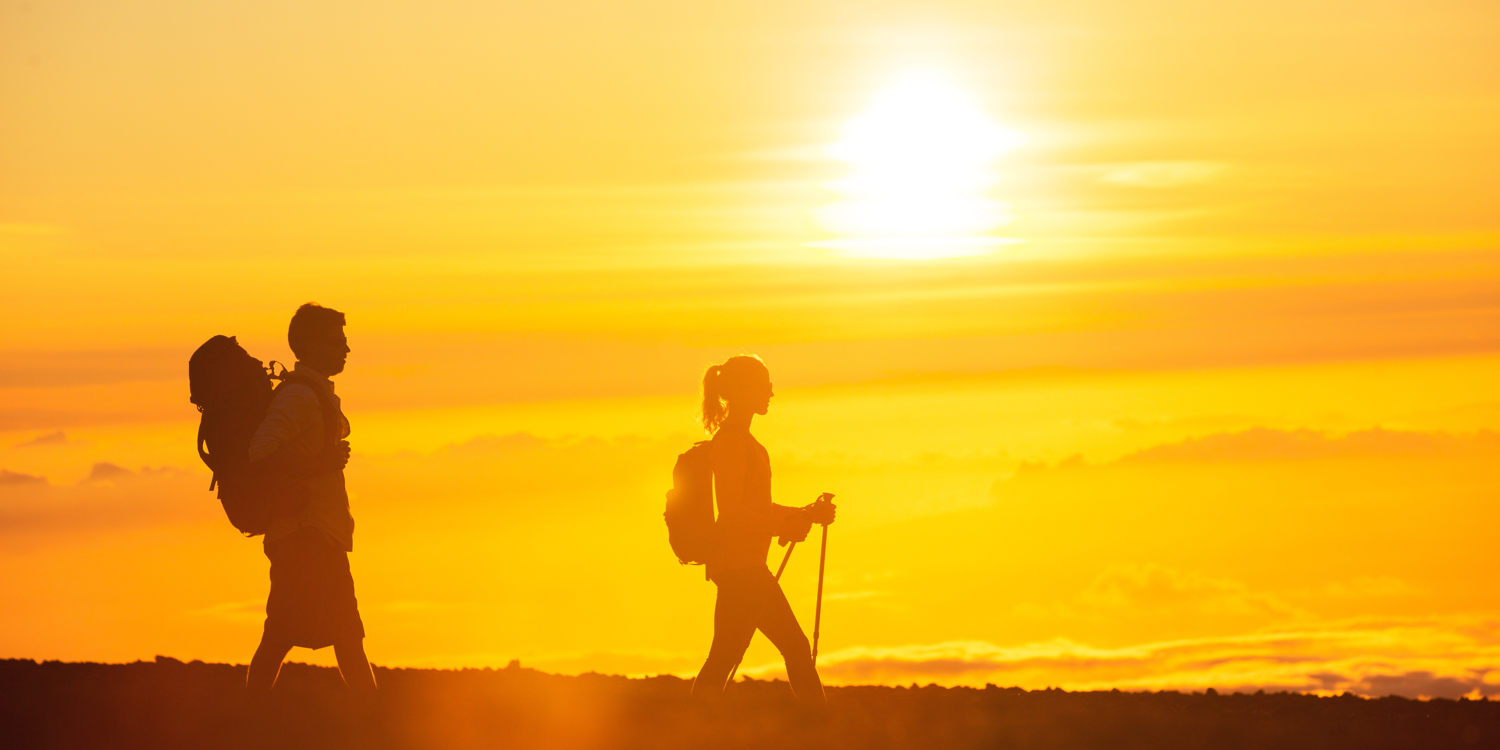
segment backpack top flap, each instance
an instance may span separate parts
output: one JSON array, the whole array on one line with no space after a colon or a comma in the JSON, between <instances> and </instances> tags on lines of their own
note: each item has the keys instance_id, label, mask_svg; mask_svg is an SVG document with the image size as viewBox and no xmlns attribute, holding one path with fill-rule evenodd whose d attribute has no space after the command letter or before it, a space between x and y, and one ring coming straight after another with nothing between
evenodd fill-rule
<instances>
[{"instance_id":1,"label":"backpack top flap","mask_svg":"<svg viewBox=\"0 0 1500 750\"><path fill-rule=\"evenodd\" d=\"M190 401L203 413L237 398L247 386L264 385L269 391L269 376L260 360L256 359L240 346L234 336L216 335L199 347L189 359Z\"/></svg>"},{"instance_id":2,"label":"backpack top flap","mask_svg":"<svg viewBox=\"0 0 1500 750\"><path fill-rule=\"evenodd\" d=\"M226 472L233 473L249 459L238 460L248 447L250 435L263 417L271 395L270 376L261 363L242 348L234 337L219 335L211 338L196 350L189 361L190 400L202 414L196 444L199 457L215 474L209 489L221 480Z\"/></svg>"}]
</instances>

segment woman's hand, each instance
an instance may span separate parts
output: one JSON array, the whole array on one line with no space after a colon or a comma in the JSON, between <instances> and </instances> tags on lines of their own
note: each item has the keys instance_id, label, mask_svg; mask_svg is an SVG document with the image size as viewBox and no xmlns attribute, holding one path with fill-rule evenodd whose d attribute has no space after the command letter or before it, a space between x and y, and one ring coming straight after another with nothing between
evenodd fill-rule
<instances>
[{"instance_id":1,"label":"woman's hand","mask_svg":"<svg viewBox=\"0 0 1500 750\"><path fill-rule=\"evenodd\" d=\"M815 524L831 525L836 515L836 506L831 502L832 494L824 493L818 500L784 517L777 535L780 539L779 543L783 546L790 542L802 542L806 540L811 528Z\"/></svg>"},{"instance_id":2,"label":"woman's hand","mask_svg":"<svg viewBox=\"0 0 1500 750\"><path fill-rule=\"evenodd\" d=\"M803 509L803 515L808 518L809 523L827 525L834 522L836 515L836 505L830 501L831 495L826 495Z\"/></svg>"}]
</instances>

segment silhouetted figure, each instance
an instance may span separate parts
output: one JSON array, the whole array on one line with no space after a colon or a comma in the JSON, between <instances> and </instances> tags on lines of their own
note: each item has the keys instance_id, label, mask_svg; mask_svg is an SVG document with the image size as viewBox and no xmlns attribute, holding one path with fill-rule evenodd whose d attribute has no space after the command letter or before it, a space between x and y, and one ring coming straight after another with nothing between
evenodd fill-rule
<instances>
[{"instance_id":1,"label":"silhouetted figure","mask_svg":"<svg viewBox=\"0 0 1500 750\"><path fill-rule=\"evenodd\" d=\"M363 647L364 630L357 606L347 553L352 551L353 524L342 470L348 459L350 427L329 378L343 371L349 350L343 328L346 319L342 312L309 303L298 309L289 326L288 343L298 359L248 446L251 469L299 478L281 485L290 496L270 518L263 545L270 562L271 585L262 639L250 665L246 684L253 701L264 701L274 685L283 660L293 646L317 649L333 645L342 676L362 707L372 706L376 684ZM311 462L317 470L303 469Z\"/></svg>"},{"instance_id":2,"label":"silhouetted figure","mask_svg":"<svg viewBox=\"0 0 1500 750\"><path fill-rule=\"evenodd\" d=\"M710 652L694 683L694 698L712 698L722 694L732 669L740 662L757 628L782 652L791 688L800 701L821 707L825 704L824 692L811 656L810 645L766 560L772 537L780 535L783 541L804 541L813 523L832 523L836 507L826 501L801 508L775 505L771 495L771 472L768 451L749 433L753 416L766 414L773 389L766 366L754 356L737 356L708 369L703 378L703 426L714 435L711 448L715 493L719 513L715 525L717 549L708 563L708 576L718 587L714 616L714 635Z\"/></svg>"}]
</instances>

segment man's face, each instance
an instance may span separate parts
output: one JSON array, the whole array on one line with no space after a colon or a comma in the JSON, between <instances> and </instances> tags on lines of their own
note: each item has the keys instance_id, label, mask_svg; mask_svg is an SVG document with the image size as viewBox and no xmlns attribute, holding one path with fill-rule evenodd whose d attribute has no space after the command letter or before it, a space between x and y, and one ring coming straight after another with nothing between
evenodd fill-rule
<instances>
[{"instance_id":1,"label":"man's face","mask_svg":"<svg viewBox=\"0 0 1500 750\"><path fill-rule=\"evenodd\" d=\"M342 327L330 329L304 343L307 350L301 360L325 376L331 377L338 374L344 370L348 354L350 350Z\"/></svg>"}]
</instances>

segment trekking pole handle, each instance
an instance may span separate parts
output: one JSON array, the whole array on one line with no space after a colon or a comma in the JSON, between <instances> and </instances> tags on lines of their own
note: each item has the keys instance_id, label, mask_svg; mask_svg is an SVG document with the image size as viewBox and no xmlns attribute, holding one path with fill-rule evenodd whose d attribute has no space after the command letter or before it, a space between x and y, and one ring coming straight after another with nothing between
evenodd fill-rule
<instances>
[{"instance_id":1,"label":"trekking pole handle","mask_svg":"<svg viewBox=\"0 0 1500 750\"><path fill-rule=\"evenodd\" d=\"M833 493L824 492L820 494L814 502L807 507L808 510L817 510L824 506L831 505L831 501L834 496ZM828 521L817 521L826 528L827 524L832 521L831 517Z\"/></svg>"}]
</instances>

